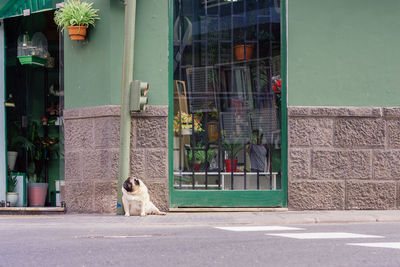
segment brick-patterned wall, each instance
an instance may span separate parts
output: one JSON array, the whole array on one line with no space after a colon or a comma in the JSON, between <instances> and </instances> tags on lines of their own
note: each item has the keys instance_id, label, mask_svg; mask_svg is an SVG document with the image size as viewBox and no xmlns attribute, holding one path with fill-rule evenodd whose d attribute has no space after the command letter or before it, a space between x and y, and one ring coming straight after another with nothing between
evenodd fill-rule
<instances>
[{"instance_id":1,"label":"brick-patterned wall","mask_svg":"<svg viewBox=\"0 0 400 267\"><path fill-rule=\"evenodd\" d=\"M291 209L400 209L399 193L400 187L400 108L350 107L288 107L288 204Z\"/></svg>"},{"instance_id":2,"label":"brick-patterned wall","mask_svg":"<svg viewBox=\"0 0 400 267\"><path fill-rule=\"evenodd\" d=\"M65 188L66 192L65 197L68 211L84 213L116 213L118 171L119 138L120 116L120 106L101 106L84 108L64 110L65 130ZM168 134L167 127L168 108L164 106L151 106L145 111L132 116L131 149L131 175L143 179L148 186L153 202L164 210L168 209L168 146L167 138Z\"/></svg>"}]
</instances>

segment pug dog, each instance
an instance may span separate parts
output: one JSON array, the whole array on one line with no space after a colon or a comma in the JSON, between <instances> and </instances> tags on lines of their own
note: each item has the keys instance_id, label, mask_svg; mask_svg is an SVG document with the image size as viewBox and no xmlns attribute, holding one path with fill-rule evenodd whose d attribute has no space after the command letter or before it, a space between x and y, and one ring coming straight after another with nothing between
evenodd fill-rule
<instances>
[{"instance_id":1,"label":"pug dog","mask_svg":"<svg viewBox=\"0 0 400 267\"><path fill-rule=\"evenodd\" d=\"M161 211L150 201L150 197L146 185L139 179L129 177L123 184L122 189L123 196L122 197L122 201L124 209L125 216L137 215L144 216L152 214L157 215L165 215L166 213Z\"/></svg>"}]
</instances>

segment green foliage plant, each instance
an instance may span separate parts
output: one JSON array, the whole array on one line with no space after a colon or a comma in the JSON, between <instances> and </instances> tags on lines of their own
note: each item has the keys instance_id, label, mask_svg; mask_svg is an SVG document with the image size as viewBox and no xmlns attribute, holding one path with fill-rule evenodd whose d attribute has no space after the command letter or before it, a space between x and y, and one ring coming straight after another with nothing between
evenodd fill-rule
<instances>
[{"instance_id":1,"label":"green foliage plant","mask_svg":"<svg viewBox=\"0 0 400 267\"><path fill-rule=\"evenodd\" d=\"M194 155L194 162L198 162L203 163L205 162L205 151L203 150L195 150L194 152L191 150L190 149L188 156L189 161L192 162L193 158L193 153Z\"/></svg>"},{"instance_id":2,"label":"green foliage plant","mask_svg":"<svg viewBox=\"0 0 400 267\"><path fill-rule=\"evenodd\" d=\"M19 148L26 148L27 150L31 149L31 148L33 144L26 138L22 135L21 122L22 121L14 121L9 123L9 125L7 133L7 141L8 151L18 151Z\"/></svg>"},{"instance_id":3,"label":"green foliage plant","mask_svg":"<svg viewBox=\"0 0 400 267\"><path fill-rule=\"evenodd\" d=\"M236 159L237 157L238 152L243 148L243 145L241 144L233 144L225 143L224 142L223 147L227 154L227 157L230 159Z\"/></svg>"},{"instance_id":4,"label":"green foliage plant","mask_svg":"<svg viewBox=\"0 0 400 267\"><path fill-rule=\"evenodd\" d=\"M55 11L54 18L55 23L56 23L61 31L64 31L65 28L69 26L88 26L90 25L95 26L95 20L99 20L98 12L99 10L92 7L93 3L90 3L78 0L68 0L59 10Z\"/></svg>"},{"instance_id":5,"label":"green foliage plant","mask_svg":"<svg viewBox=\"0 0 400 267\"><path fill-rule=\"evenodd\" d=\"M17 177L16 175L12 175L10 170L8 170L7 183L8 190L6 191L10 192L14 192L17 184L18 182Z\"/></svg>"},{"instance_id":6,"label":"green foliage plant","mask_svg":"<svg viewBox=\"0 0 400 267\"><path fill-rule=\"evenodd\" d=\"M201 148L197 148L194 151L194 153L193 152L192 150L189 150L188 155L188 159L191 163L193 158L193 154L194 154L194 161L195 162L205 163L206 161L206 153L205 149L200 147ZM208 150L207 151L207 161L210 162L218 153L219 152L215 149L210 149ZM201 150L196 150L198 149L200 149Z\"/></svg>"}]
</instances>

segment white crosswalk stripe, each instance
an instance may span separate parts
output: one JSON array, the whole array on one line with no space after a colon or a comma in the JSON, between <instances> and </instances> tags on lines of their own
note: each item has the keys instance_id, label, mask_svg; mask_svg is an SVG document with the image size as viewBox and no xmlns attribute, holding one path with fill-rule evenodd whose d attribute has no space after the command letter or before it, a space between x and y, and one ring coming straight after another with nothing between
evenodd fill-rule
<instances>
[{"instance_id":1,"label":"white crosswalk stripe","mask_svg":"<svg viewBox=\"0 0 400 267\"><path fill-rule=\"evenodd\" d=\"M279 226L238 226L236 227L215 227L215 228L224 230L242 232L262 231L282 231L301 230L305 230L302 228L289 227Z\"/></svg>"},{"instance_id":2,"label":"white crosswalk stripe","mask_svg":"<svg viewBox=\"0 0 400 267\"><path fill-rule=\"evenodd\" d=\"M347 243L347 245L356 246L370 247L379 248L387 248L400 249L400 242L383 242L381 243Z\"/></svg>"},{"instance_id":3,"label":"white crosswalk stripe","mask_svg":"<svg viewBox=\"0 0 400 267\"><path fill-rule=\"evenodd\" d=\"M302 231L300 230L308 231L304 228L281 226L228 226L226 227L214 227L214 228L222 230L237 232L268 232L264 234L267 236L271 236L287 238L291 238L303 240L326 239L364 239L385 238L385 236L362 234L357 233L341 232L295 232L285 232L288 231ZM374 248L379 248L400 249L400 242L366 242L364 243L345 243L346 245L351 246L369 247ZM269 232L279 232L277 233L267 233Z\"/></svg>"},{"instance_id":4,"label":"white crosswalk stripe","mask_svg":"<svg viewBox=\"0 0 400 267\"><path fill-rule=\"evenodd\" d=\"M283 237L299 239L340 239L361 238L384 238L383 236L369 235L359 234L340 232L316 232L312 233L286 233L270 234L266 234L266 235Z\"/></svg>"}]
</instances>

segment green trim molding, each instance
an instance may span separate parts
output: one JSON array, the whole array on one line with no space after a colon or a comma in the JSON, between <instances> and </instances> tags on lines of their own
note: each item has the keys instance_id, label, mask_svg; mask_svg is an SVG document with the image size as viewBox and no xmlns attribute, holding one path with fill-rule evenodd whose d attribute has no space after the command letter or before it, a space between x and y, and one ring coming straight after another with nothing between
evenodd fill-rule
<instances>
[{"instance_id":1,"label":"green trim molding","mask_svg":"<svg viewBox=\"0 0 400 267\"><path fill-rule=\"evenodd\" d=\"M3 18L7 18L15 16L23 15L23 11L27 9L29 9L31 14L32 13L33 13L56 8L56 4L65 1L63 0L43 0L39 1L25 0L10 0L6 1L0 1L0 19Z\"/></svg>"},{"instance_id":2,"label":"green trim molding","mask_svg":"<svg viewBox=\"0 0 400 267\"><path fill-rule=\"evenodd\" d=\"M216 190L208 191L196 191L178 190L174 190L173 194L170 197L171 200L170 205L171 208L186 207L285 207L284 202L282 199L282 190L272 191L254 191L250 190L244 191L214 191Z\"/></svg>"}]
</instances>

